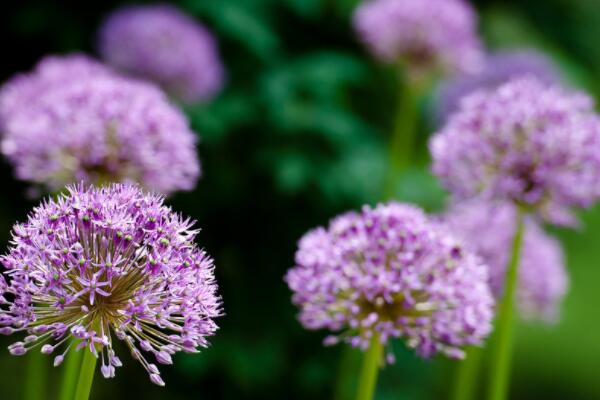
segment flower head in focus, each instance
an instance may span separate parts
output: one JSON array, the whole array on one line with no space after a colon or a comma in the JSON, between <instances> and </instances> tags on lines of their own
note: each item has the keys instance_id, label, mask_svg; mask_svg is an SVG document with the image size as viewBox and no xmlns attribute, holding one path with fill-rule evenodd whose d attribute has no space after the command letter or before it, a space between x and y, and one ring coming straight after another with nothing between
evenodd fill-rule
<instances>
[{"instance_id":1,"label":"flower head in focus","mask_svg":"<svg viewBox=\"0 0 600 400\"><path fill-rule=\"evenodd\" d=\"M2 152L14 166L18 178L42 185L54 192L67 184L82 181L89 183L118 182L136 182L151 190L167 194L180 190L192 190L201 171L196 152L196 135L191 131L184 115L172 105L162 91L152 84L123 77L98 62L81 55L47 57L38 64L33 72L17 76L4 85L0 91L0 123Z\"/></svg>"},{"instance_id":2,"label":"flower head in focus","mask_svg":"<svg viewBox=\"0 0 600 400\"><path fill-rule=\"evenodd\" d=\"M548 84L561 83L561 75L551 60L541 52L528 49L504 51L489 55L486 59L481 70L475 74L459 75L448 80L442 84L437 94L436 109L438 120L443 121L459 109L461 100L465 96L479 89L493 89L498 87L513 78L526 75L534 76L539 80Z\"/></svg>"},{"instance_id":3,"label":"flower head in focus","mask_svg":"<svg viewBox=\"0 0 600 400\"><path fill-rule=\"evenodd\" d=\"M374 0L365 2L357 8L354 17L354 26L360 39L379 60L389 63L399 63L407 67L412 76L425 72L440 71L446 73L470 73L478 70L481 66L483 51L476 32L476 16L474 10L464 0Z\"/></svg>"},{"instance_id":4,"label":"flower head in focus","mask_svg":"<svg viewBox=\"0 0 600 400\"><path fill-rule=\"evenodd\" d=\"M73 186L55 201L47 201L35 208L25 223L15 225L10 249L0 260L6 269L0 281L0 333L7 334L26 332L28 336L8 347L12 355L22 355L29 351L40 351L45 354L55 354L54 365L60 365L68 351L90 351L100 358L102 375L112 378L121 362L113 347L115 339L121 340L146 370L155 384L165 385L154 362L172 364L171 355L179 351L192 352L208 345L207 338L215 333L217 327L213 319L221 314L221 302L217 294L212 259L195 245L194 239L198 231L191 229L193 222L176 214L163 204L163 198L145 193L135 186L124 184L116 184L103 188Z\"/></svg>"},{"instance_id":5,"label":"flower head in focus","mask_svg":"<svg viewBox=\"0 0 600 400\"><path fill-rule=\"evenodd\" d=\"M169 93L175 97L187 102L204 101L210 99L222 88L224 79L223 67L219 57L215 40L210 32L197 22L174 7L166 5L131 6L118 10L107 18L99 33L99 49L103 59L109 64L121 70L158 83Z\"/></svg>"},{"instance_id":6,"label":"flower head in focus","mask_svg":"<svg viewBox=\"0 0 600 400\"><path fill-rule=\"evenodd\" d=\"M561 224L571 224L576 221L571 212L571 208L591 206L598 199L600 192L600 155L597 150L600 146L600 119L594 111L592 99L584 94L541 82L533 77L519 77L491 90L479 90L465 97L459 109L430 141L434 173L459 201L474 197L501 202L509 201L540 215L548 221Z\"/></svg>"},{"instance_id":7,"label":"flower head in focus","mask_svg":"<svg viewBox=\"0 0 600 400\"><path fill-rule=\"evenodd\" d=\"M533 219L529 218L526 222L521 259L519 265L519 278L517 300L521 315L526 319L539 319L552 322L557 319L560 304L568 289L568 277L564 264L564 259L560 243L546 233ZM445 214L443 218L453 232L464 239L470 249L482 257L489 270L490 286L497 299L502 295L512 240L516 227L516 211L514 206L508 204L496 205L480 201L469 201L452 206Z\"/></svg>"},{"instance_id":8,"label":"flower head in focus","mask_svg":"<svg viewBox=\"0 0 600 400\"><path fill-rule=\"evenodd\" d=\"M361 213L350 212L333 219L328 228L318 228L309 232L300 240L296 258L296 265L287 273L286 280L293 293L293 302L300 307L300 322L308 329L327 329L341 333L337 336L329 336L325 342L332 344L342 340L356 347L366 349L375 334L384 345L395 337L401 337L422 356L427 357L439 352L458 358L464 357L463 346L480 344L491 330L493 299L487 283L487 268L440 225L429 220L421 210L412 206L392 202L375 208L364 207Z\"/></svg>"}]
</instances>

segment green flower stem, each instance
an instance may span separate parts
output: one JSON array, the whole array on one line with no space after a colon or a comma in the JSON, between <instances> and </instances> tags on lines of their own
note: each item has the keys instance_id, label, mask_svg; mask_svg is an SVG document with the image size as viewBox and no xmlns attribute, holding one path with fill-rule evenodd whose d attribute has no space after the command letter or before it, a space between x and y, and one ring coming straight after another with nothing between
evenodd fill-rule
<instances>
[{"instance_id":1,"label":"green flower stem","mask_svg":"<svg viewBox=\"0 0 600 400\"><path fill-rule=\"evenodd\" d=\"M85 350L75 351L75 342L73 341L71 345L73 347L67 354L64 362L61 386L58 399L61 400L72 400L74 393L81 364L82 354Z\"/></svg>"},{"instance_id":2,"label":"green flower stem","mask_svg":"<svg viewBox=\"0 0 600 400\"><path fill-rule=\"evenodd\" d=\"M336 384L333 400L348 400L352 398L355 390L353 383L358 372L360 365L361 351L350 346L344 346L341 350L342 353L337 375Z\"/></svg>"},{"instance_id":3,"label":"green flower stem","mask_svg":"<svg viewBox=\"0 0 600 400\"><path fill-rule=\"evenodd\" d=\"M477 385L479 372L481 365L482 349L478 347L472 347L467 349L466 354L466 358L456 364L456 371L452 400L476 400L476 395Z\"/></svg>"},{"instance_id":4,"label":"green flower stem","mask_svg":"<svg viewBox=\"0 0 600 400\"><path fill-rule=\"evenodd\" d=\"M46 372L47 360L45 356L36 348L28 355L28 362L26 372L26 381L24 397L25 400L43 400L46 395L46 388L47 376Z\"/></svg>"},{"instance_id":5,"label":"green flower stem","mask_svg":"<svg viewBox=\"0 0 600 400\"><path fill-rule=\"evenodd\" d=\"M364 355L364 357L359 379L356 400L371 400L374 398L378 374L382 361L384 347L381 342L378 334L375 334L371 341L371 345Z\"/></svg>"},{"instance_id":6,"label":"green flower stem","mask_svg":"<svg viewBox=\"0 0 600 400\"><path fill-rule=\"evenodd\" d=\"M394 197L396 187L398 178L411 164L415 147L415 143L417 126L418 110L419 84L411 82L404 74L400 74L398 96L396 100L396 112L394 118L394 125L391 139L389 147L389 161L387 174L385 178L383 196L385 201Z\"/></svg>"},{"instance_id":7,"label":"green flower stem","mask_svg":"<svg viewBox=\"0 0 600 400\"><path fill-rule=\"evenodd\" d=\"M76 386L74 400L88 400L90 394L94 376L97 358L94 354L87 349L82 349L83 357L80 368L78 381Z\"/></svg>"},{"instance_id":8,"label":"green flower stem","mask_svg":"<svg viewBox=\"0 0 600 400\"><path fill-rule=\"evenodd\" d=\"M504 289L504 295L498 309L495 332L493 337L491 350L488 400L507 400L508 391L513 342L514 306L518 281L518 269L523 239L524 227L524 214L523 210L518 210L516 230L514 235L510 259L506 273Z\"/></svg>"}]
</instances>

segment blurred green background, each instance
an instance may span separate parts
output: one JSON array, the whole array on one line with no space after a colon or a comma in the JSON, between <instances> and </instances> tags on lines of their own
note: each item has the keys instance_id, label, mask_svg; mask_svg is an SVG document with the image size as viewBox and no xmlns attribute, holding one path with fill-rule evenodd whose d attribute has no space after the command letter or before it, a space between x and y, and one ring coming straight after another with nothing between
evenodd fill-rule
<instances>
[{"instance_id":1,"label":"blurred green background","mask_svg":"<svg viewBox=\"0 0 600 400\"><path fill-rule=\"evenodd\" d=\"M164 368L166 388L152 386L143 370L124 353L125 366L112 381L96 377L92 398L203 399L332 399L342 353L341 347L325 348L320 344L325 332L306 332L295 319L296 309L290 304L290 293L281 277L292 264L297 239L310 227L323 224L336 213L379 200L387 153L385 148L391 127L395 93L394 71L374 63L354 38L349 19L356 0L184 0L175 3L211 28L217 35L228 76L227 89L210 104L185 107L193 126L202 139L199 151L205 173L196 190L170 199L175 208L197 219L203 230L198 240L215 259L226 315L219 320L220 332L211 340L212 346L199 355L179 355L171 368ZM581 215L584 222L579 231L555 231L565 245L572 285L557 326L519 325L511 399L600 399L600 289L600 206ZM489 48L533 47L543 50L555 60L571 84L600 95L600 4L597 0L483 1L474 2L480 14L480 30ZM29 70L44 54L83 51L94 54L94 34L104 15L125 2L97 1L22 1L4 5L0 17L0 39L5 53L0 64L0 79L5 80L17 71ZM398 362L382 371L377 399L447 399L454 363L441 359L421 361L397 343ZM405 173L397 188L398 197L437 211L444 203L444 193L428 173L425 142L435 126L430 120L430 99L423 102L418 166ZM0 244L4 252L13 222L23 219L37 200L28 198L26 185L14 180L9 165L0 163ZM19 399L26 384L22 378L26 360L0 352L0 399ZM59 372L52 368L48 399L52 399ZM3 350L12 340L2 337L0 343Z\"/></svg>"}]
</instances>

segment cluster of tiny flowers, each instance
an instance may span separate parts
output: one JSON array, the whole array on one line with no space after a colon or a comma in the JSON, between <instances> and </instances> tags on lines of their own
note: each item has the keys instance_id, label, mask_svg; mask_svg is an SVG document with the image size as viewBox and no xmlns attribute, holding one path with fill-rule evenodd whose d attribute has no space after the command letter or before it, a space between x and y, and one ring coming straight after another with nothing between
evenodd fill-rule
<instances>
[{"instance_id":1,"label":"cluster of tiny flowers","mask_svg":"<svg viewBox=\"0 0 600 400\"><path fill-rule=\"evenodd\" d=\"M18 178L44 185L50 190L58 190L67 184L82 181L90 183L112 182L136 182L149 189L167 194L177 190L192 190L201 171L196 152L196 135L191 131L184 115L172 105L162 91L153 85L123 77L99 63L80 55L61 57L47 57L40 62L32 73L16 76L0 90L0 122L2 152L14 166Z\"/></svg>"},{"instance_id":2,"label":"cluster of tiny flowers","mask_svg":"<svg viewBox=\"0 0 600 400\"><path fill-rule=\"evenodd\" d=\"M224 74L214 38L209 31L195 21L172 6L164 5L134 6L122 9L109 16L99 32L99 50L104 60L117 68L137 76L154 81L175 97L187 102L211 99L223 86Z\"/></svg>"},{"instance_id":3,"label":"cluster of tiny flowers","mask_svg":"<svg viewBox=\"0 0 600 400\"><path fill-rule=\"evenodd\" d=\"M214 277L212 259L193 243L198 231L191 229L192 222L176 214L163 204L163 198L145 193L135 186L123 183L102 188L68 187L68 193L53 201L45 202L33 210L27 222L14 226L12 243L7 254L1 257L7 279L0 278L0 334L27 332L25 339L9 346L10 354L21 355L33 349L44 354L55 354L54 366L61 364L68 351L90 351L101 360L101 371L105 378L114 377L116 367L123 365L113 349L114 337L125 343L134 358L142 364L156 385L165 385L151 357L161 364L172 364L172 354L180 351L196 352L198 347L207 347L207 337L213 335L217 328L213 319L221 314L221 305Z\"/></svg>"},{"instance_id":4,"label":"cluster of tiny flowers","mask_svg":"<svg viewBox=\"0 0 600 400\"><path fill-rule=\"evenodd\" d=\"M469 5L462 0L367 0L357 8L354 17L354 26L360 38L377 58L388 63L401 62L412 70L440 70L446 72L473 72L482 66L482 48L476 33L476 15Z\"/></svg>"},{"instance_id":5,"label":"cluster of tiny flowers","mask_svg":"<svg viewBox=\"0 0 600 400\"><path fill-rule=\"evenodd\" d=\"M478 345L490 332L494 301L488 285L487 268L440 225L432 221L418 208L394 202L374 208L364 207L361 213L350 212L332 220L328 229L318 228L309 232L300 240L296 258L296 266L287 273L286 280L293 293L293 302L300 307L300 321L308 329L327 329L341 333L325 338L325 344L335 344L341 340L363 350L368 348L375 334L384 345L393 337L401 337L424 358L440 353L456 358L464 358L463 345ZM388 361L393 362L393 356L388 352Z\"/></svg>"},{"instance_id":6,"label":"cluster of tiny flowers","mask_svg":"<svg viewBox=\"0 0 600 400\"><path fill-rule=\"evenodd\" d=\"M550 59L543 54L534 50L512 50L492 54L487 57L480 72L475 74L461 75L450 79L442 84L437 94L436 109L438 120L445 121L453 113L458 110L462 98L478 89L494 89L514 78L526 75L531 75L548 84L561 82L560 74Z\"/></svg>"},{"instance_id":7,"label":"cluster of tiny flowers","mask_svg":"<svg viewBox=\"0 0 600 400\"><path fill-rule=\"evenodd\" d=\"M564 265L563 253L559 242L545 233L541 227L532 219L528 219L526 223L519 268L518 303L521 314L525 319L541 319L551 322L557 319L560 304L568 289L568 278ZM472 201L452 206L443 218L453 232L461 236L471 249L482 257L489 270L490 287L497 298L502 296L511 245L516 226L516 211L514 206L506 204L502 205L495 205L479 201Z\"/></svg>"},{"instance_id":8,"label":"cluster of tiny flowers","mask_svg":"<svg viewBox=\"0 0 600 400\"><path fill-rule=\"evenodd\" d=\"M496 89L477 91L463 99L460 108L431 140L430 147L433 159L433 171L459 201L473 197L478 197L496 201L511 201L528 210L536 212L547 220L555 223L569 224L575 221L570 210L574 207L585 207L591 205L599 196L600 174L600 121L593 109L593 102L587 95L544 83L532 77L524 77L511 80Z\"/></svg>"}]
</instances>

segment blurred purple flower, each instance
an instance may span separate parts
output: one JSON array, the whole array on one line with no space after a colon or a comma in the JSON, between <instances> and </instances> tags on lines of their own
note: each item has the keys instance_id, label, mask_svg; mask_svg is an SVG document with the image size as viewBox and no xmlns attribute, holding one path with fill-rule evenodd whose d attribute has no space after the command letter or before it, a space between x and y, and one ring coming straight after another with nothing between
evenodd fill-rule
<instances>
[{"instance_id":1,"label":"blurred purple flower","mask_svg":"<svg viewBox=\"0 0 600 400\"><path fill-rule=\"evenodd\" d=\"M461 99L465 96L478 89L494 89L513 78L525 75L533 75L539 80L548 84L561 82L561 75L551 60L542 53L534 50L510 50L488 55L481 71L475 74L460 75L444 82L437 93L436 110L438 120L444 122L453 113L459 109Z\"/></svg>"},{"instance_id":2,"label":"blurred purple flower","mask_svg":"<svg viewBox=\"0 0 600 400\"><path fill-rule=\"evenodd\" d=\"M479 90L465 97L459 110L451 116L446 124L429 142L433 160L433 171L458 201L476 197L500 202L511 201L533 212L554 223L571 224L575 221L570 208L591 206L600 196L600 154L597 150L600 146L600 120L593 108L593 101L587 95L544 83L532 77L516 78L494 90Z\"/></svg>"},{"instance_id":3,"label":"blurred purple flower","mask_svg":"<svg viewBox=\"0 0 600 400\"><path fill-rule=\"evenodd\" d=\"M469 4L461 0L373 0L365 2L356 9L354 17L354 26L360 39L379 60L389 63L403 63L414 74L439 70L446 72L474 72L481 67L483 53L476 31L476 14Z\"/></svg>"},{"instance_id":4,"label":"blurred purple flower","mask_svg":"<svg viewBox=\"0 0 600 400\"><path fill-rule=\"evenodd\" d=\"M374 334L378 333L382 343L386 345L391 338L401 337L422 356L428 357L440 352L452 357L460 358L464 356L463 345L479 345L491 330L493 299L487 283L487 269L440 225L430 221L420 209L399 203L391 203L373 208L365 206L361 213L350 212L335 218L326 229L321 227L309 232L300 240L296 258L296 266L289 271L285 279L293 292L293 302L300 307L300 322L308 329L326 329L343 332L338 336L329 336L324 344L333 344L341 340L365 350Z\"/></svg>"},{"instance_id":5,"label":"blurred purple flower","mask_svg":"<svg viewBox=\"0 0 600 400\"><path fill-rule=\"evenodd\" d=\"M124 183L98 189L73 186L68 188L68 194L45 202L35 209L26 223L15 225L9 253L1 257L8 283L0 277L0 318L0 333L28 332L26 338L9 346L12 355L21 355L34 349L45 354L56 353L54 366L61 364L67 352L73 349L92 352L100 357L102 374L108 379L122 363L113 349L114 338L121 340L150 375L151 382L164 386L157 367L149 358L154 357L159 364L171 364L171 354L181 351L192 352L208 345L207 338L215 333L217 327L213 319L221 314L221 303L214 277L212 259L195 245L194 239L198 231L191 229L193 223L164 206L162 197L146 194L136 187Z\"/></svg>"},{"instance_id":6,"label":"blurred purple flower","mask_svg":"<svg viewBox=\"0 0 600 400\"><path fill-rule=\"evenodd\" d=\"M563 253L559 242L546 234L534 220L528 219L526 223L522 253L519 268L518 303L522 316L526 319L533 319L537 318L551 322L556 320L560 304L568 289L568 277L564 265ZM469 248L481 256L489 269L490 286L497 299L502 295L511 245L516 226L516 211L513 205L495 205L480 201L471 201L452 206L445 214L443 218L452 231L462 237Z\"/></svg>"},{"instance_id":7,"label":"blurred purple flower","mask_svg":"<svg viewBox=\"0 0 600 400\"><path fill-rule=\"evenodd\" d=\"M216 43L211 33L196 21L171 5L131 6L118 10L108 17L99 32L99 49L103 59L110 65L132 74L158 83L169 93L175 97L187 102L204 101L213 97L223 86L224 74Z\"/></svg>"},{"instance_id":8,"label":"blurred purple flower","mask_svg":"<svg viewBox=\"0 0 600 400\"><path fill-rule=\"evenodd\" d=\"M51 190L58 190L66 184L81 181L92 183L112 181L135 181L147 188L168 194L174 191L193 189L200 174L200 167L196 152L197 137L190 129L185 117L158 88L151 84L123 77L99 63L80 55L46 57L38 64L33 72L16 76L0 89L0 119L2 152L14 166L18 178L44 185Z\"/></svg>"}]
</instances>

